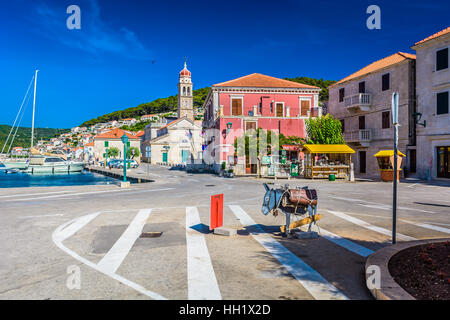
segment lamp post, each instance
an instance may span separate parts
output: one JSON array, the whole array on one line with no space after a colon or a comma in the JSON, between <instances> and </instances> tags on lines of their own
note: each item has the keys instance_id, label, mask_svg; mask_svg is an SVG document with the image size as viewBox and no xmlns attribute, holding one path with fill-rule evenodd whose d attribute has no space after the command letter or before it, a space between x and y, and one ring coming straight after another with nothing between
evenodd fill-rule
<instances>
[{"instance_id":1,"label":"lamp post","mask_svg":"<svg viewBox=\"0 0 450 320\"><path fill-rule=\"evenodd\" d=\"M122 137L121 138L122 143L123 141L124 149L123 153L124 157L123 172L124 177L123 178L123 182L127 182L126 173L127 167L126 169L127 149L128 138L125 133L124 133Z\"/></svg>"},{"instance_id":2,"label":"lamp post","mask_svg":"<svg viewBox=\"0 0 450 320\"><path fill-rule=\"evenodd\" d=\"M396 242L396 233L397 211L397 180L398 176L397 163L398 154L397 156L398 144L398 125L399 127L398 118L398 112L399 96L397 92L394 92L392 96L392 120L394 128L394 148L393 183L393 215L392 238L392 243L395 244Z\"/></svg>"}]
</instances>

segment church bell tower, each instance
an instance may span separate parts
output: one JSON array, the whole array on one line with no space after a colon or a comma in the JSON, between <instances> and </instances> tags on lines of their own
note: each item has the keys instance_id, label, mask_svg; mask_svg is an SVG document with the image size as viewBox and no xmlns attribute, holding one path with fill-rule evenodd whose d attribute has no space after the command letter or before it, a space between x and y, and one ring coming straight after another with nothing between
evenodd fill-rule
<instances>
[{"instance_id":1,"label":"church bell tower","mask_svg":"<svg viewBox=\"0 0 450 320\"><path fill-rule=\"evenodd\" d=\"M178 118L186 117L194 122L193 98L193 84L191 78L191 72L187 68L186 61L185 61L183 70L181 70L179 74L178 91Z\"/></svg>"}]
</instances>

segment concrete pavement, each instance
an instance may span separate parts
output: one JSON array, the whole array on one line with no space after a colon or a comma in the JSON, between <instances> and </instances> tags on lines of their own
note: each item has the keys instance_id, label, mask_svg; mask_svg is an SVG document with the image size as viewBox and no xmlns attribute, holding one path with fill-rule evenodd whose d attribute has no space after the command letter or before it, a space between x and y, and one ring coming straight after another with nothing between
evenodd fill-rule
<instances>
[{"instance_id":1,"label":"concrete pavement","mask_svg":"<svg viewBox=\"0 0 450 320\"><path fill-rule=\"evenodd\" d=\"M392 184L379 182L361 182L293 180L278 182L317 188L319 196L319 212L325 216L319 223L321 238L307 240L287 239L279 236L279 226L284 223L284 216L263 216L260 211L264 190L261 182L251 178L221 178L208 174L191 174L163 167L151 166L149 170L145 166L139 169L156 182L132 185L129 189L121 189L116 186L90 186L0 189L0 299L185 299L197 297L209 299L372 299L365 285L364 262L369 253L390 244ZM398 233L410 238L419 239L448 237L450 230L450 188L443 183L437 185L409 182L399 184ZM210 195L224 193L224 226L237 229L239 233L234 238L211 234L208 229ZM69 289L66 284L70 276L66 269L74 265L79 267L81 278L80 289ZM158 238L140 238L140 232L164 232ZM198 217L194 226L186 222L193 211Z\"/></svg>"}]
</instances>

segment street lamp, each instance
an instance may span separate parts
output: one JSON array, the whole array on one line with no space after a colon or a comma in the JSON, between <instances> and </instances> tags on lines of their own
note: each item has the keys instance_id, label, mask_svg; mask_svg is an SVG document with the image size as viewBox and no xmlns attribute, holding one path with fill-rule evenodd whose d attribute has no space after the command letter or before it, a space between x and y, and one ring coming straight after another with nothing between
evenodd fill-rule
<instances>
[{"instance_id":1,"label":"street lamp","mask_svg":"<svg viewBox=\"0 0 450 320\"><path fill-rule=\"evenodd\" d=\"M126 170L127 170L126 166L127 150L126 151L128 140L129 140L125 132L121 138L122 143L123 141L124 147L124 153L123 151L124 156L123 173L124 175L123 182L125 182L127 181L126 176Z\"/></svg>"}]
</instances>

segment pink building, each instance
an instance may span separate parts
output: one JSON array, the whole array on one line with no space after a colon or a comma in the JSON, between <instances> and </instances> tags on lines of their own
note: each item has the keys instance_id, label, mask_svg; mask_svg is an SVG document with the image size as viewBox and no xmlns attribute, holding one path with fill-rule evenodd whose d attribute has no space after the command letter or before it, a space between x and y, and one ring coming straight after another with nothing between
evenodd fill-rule
<instances>
[{"instance_id":1,"label":"pink building","mask_svg":"<svg viewBox=\"0 0 450 320\"><path fill-rule=\"evenodd\" d=\"M260 74L255 73L240 78L213 85L206 98L203 106L205 111L203 125L205 135L204 147L206 151L205 160L210 156L213 167L218 170L223 162L230 164L236 160L232 160L235 153L234 146L235 138L241 136L248 130L260 128L281 133L286 136L306 137L304 120L312 116L319 116L321 112L318 103L320 88L313 86L298 83ZM240 157L237 163L237 167L242 166L243 172L252 174L256 173L255 159Z\"/></svg>"}]
</instances>

